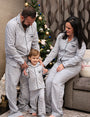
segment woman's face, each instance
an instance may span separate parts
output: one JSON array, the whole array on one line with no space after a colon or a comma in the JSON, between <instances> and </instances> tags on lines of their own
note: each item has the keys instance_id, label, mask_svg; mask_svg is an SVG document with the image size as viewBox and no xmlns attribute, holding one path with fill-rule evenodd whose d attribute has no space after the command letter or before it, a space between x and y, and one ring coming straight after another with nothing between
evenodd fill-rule
<instances>
[{"instance_id":1,"label":"woman's face","mask_svg":"<svg viewBox=\"0 0 90 117\"><path fill-rule=\"evenodd\" d=\"M66 32L67 36L74 36L74 30L70 23L68 22L66 22L65 27Z\"/></svg>"}]
</instances>

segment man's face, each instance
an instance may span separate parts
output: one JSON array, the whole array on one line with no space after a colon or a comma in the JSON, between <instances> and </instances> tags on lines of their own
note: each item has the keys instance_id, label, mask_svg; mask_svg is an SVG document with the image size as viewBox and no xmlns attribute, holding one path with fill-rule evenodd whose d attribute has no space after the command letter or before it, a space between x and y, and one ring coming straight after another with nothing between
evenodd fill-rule
<instances>
[{"instance_id":1,"label":"man's face","mask_svg":"<svg viewBox=\"0 0 90 117\"><path fill-rule=\"evenodd\" d=\"M32 24L35 20L37 18L31 18L29 15L27 18L23 18L22 24L24 28L28 28L31 24L32 26Z\"/></svg>"}]
</instances>

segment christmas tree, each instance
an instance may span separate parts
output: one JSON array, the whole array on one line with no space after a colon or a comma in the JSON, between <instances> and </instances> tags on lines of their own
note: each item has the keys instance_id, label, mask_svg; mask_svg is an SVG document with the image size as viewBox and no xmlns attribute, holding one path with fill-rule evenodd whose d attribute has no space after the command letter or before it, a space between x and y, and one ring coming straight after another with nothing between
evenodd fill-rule
<instances>
[{"instance_id":1,"label":"christmas tree","mask_svg":"<svg viewBox=\"0 0 90 117\"><path fill-rule=\"evenodd\" d=\"M40 52L40 53L42 60L43 61L50 52L51 51L53 47L52 45L51 34L50 36L51 31L49 27L48 29L48 25L47 27L46 22L44 15L40 10L40 4L38 4L38 0L31 0L31 2L30 3L26 2L25 3L25 7L31 6L35 8L36 12L36 16L37 28L39 38ZM55 60L54 60L46 67L51 68L52 65L54 64Z\"/></svg>"}]
</instances>

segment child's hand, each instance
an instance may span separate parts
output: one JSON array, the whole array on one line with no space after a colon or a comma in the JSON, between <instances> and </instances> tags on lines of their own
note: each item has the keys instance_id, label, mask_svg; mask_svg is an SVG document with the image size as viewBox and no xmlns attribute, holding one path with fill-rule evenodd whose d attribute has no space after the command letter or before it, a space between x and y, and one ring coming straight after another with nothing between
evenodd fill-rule
<instances>
[{"instance_id":1,"label":"child's hand","mask_svg":"<svg viewBox=\"0 0 90 117\"><path fill-rule=\"evenodd\" d=\"M26 71L26 69L24 69L23 72L26 77L28 75Z\"/></svg>"}]
</instances>

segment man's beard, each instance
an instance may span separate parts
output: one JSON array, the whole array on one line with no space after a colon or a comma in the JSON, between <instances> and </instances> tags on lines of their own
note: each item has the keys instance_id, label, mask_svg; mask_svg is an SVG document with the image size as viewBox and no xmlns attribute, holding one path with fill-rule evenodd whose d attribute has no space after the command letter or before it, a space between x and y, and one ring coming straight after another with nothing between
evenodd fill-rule
<instances>
[{"instance_id":1,"label":"man's beard","mask_svg":"<svg viewBox=\"0 0 90 117\"><path fill-rule=\"evenodd\" d=\"M22 23L23 28L25 28L25 29L29 27L31 25L28 25L24 24L25 20L23 20Z\"/></svg>"}]
</instances>

